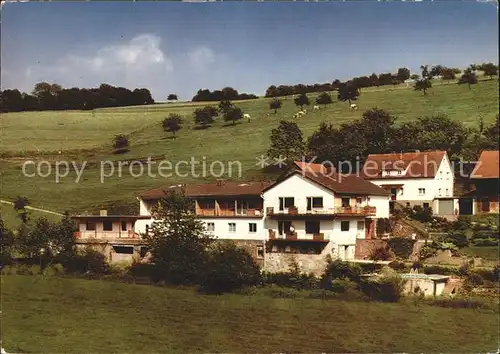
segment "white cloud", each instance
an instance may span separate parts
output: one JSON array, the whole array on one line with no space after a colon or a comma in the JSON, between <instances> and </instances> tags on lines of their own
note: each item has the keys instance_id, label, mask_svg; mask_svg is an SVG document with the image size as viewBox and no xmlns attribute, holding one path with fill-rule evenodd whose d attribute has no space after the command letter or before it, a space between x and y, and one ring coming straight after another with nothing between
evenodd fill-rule
<instances>
[{"instance_id":1,"label":"white cloud","mask_svg":"<svg viewBox=\"0 0 500 354\"><path fill-rule=\"evenodd\" d=\"M205 46L199 46L188 52L188 59L189 63L194 69L201 70L205 69L208 65L215 62L215 54L212 49Z\"/></svg>"},{"instance_id":2,"label":"white cloud","mask_svg":"<svg viewBox=\"0 0 500 354\"><path fill-rule=\"evenodd\" d=\"M29 66L25 71L25 78L33 83L41 81L58 82L65 86L72 86L95 85L105 82L115 85L121 85L135 87L147 85L149 80L158 78L173 70L172 60L160 49L161 38L151 34L140 34L126 43L109 45L99 49L92 55L79 55L70 53L50 65L39 65Z\"/></svg>"}]
</instances>

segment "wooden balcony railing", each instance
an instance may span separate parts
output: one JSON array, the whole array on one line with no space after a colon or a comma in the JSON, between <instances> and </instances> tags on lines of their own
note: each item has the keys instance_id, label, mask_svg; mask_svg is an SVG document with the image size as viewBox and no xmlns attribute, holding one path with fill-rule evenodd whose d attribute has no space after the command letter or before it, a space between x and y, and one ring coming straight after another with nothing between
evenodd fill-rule
<instances>
[{"instance_id":1,"label":"wooden balcony railing","mask_svg":"<svg viewBox=\"0 0 500 354\"><path fill-rule=\"evenodd\" d=\"M132 230L126 231L78 231L73 233L73 236L77 239L119 239L117 238L124 239L130 238L133 239L141 239L140 235Z\"/></svg>"},{"instance_id":2,"label":"wooden balcony railing","mask_svg":"<svg viewBox=\"0 0 500 354\"><path fill-rule=\"evenodd\" d=\"M263 215L261 209L254 209L238 210L238 211L227 209L199 209L195 212L197 216L219 216L223 217L228 216L254 216L258 217Z\"/></svg>"},{"instance_id":3,"label":"wooden balcony railing","mask_svg":"<svg viewBox=\"0 0 500 354\"><path fill-rule=\"evenodd\" d=\"M266 213L268 216L279 215L361 215L370 216L376 214L376 207L370 206L363 206L361 207L345 207L323 208L314 208L310 210L300 211L296 208L290 208L283 210L277 210L273 207L266 207Z\"/></svg>"},{"instance_id":4,"label":"wooden balcony railing","mask_svg":"<svg viewBox=\"0 0 500 354\"><path fill-rule=\"evenodd\" d=\"M276 230L270 229L268 229L269 239L270 240L278 240L303 241L327 241L327 239L324 234L325 233L307 234L299 234L296 232L290 232L280 235L277 234Z\"/></svg>"}]
</instances>

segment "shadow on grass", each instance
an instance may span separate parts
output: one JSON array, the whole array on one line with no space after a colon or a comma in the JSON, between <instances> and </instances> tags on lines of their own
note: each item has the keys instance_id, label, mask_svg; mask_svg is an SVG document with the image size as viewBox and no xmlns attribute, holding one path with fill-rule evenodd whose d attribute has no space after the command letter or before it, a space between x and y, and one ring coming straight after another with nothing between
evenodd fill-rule
<instances>
[{"instance_id":1,"label":"shadow on grass","mask_svg":"<svg viewBox=\"0 0 500 354\"><path fill-rule=\"evenodd\" d=\"M211 125L208 125L204 126L197 126L193 127L193 130L203 130L207 129L211 127Z\"/></svg>"},{"instance_id":2,"label":"shadow on grass","mask_svg":"<svg viewBox=\"0 0 500 354\"><path fill-rule=\"evenodd\" d=\"M232 123L226 123L221 126L224 127L231 127L236 126L242 123L240 122L235 123L231 122Z\"/></svg>"}]
</instances>

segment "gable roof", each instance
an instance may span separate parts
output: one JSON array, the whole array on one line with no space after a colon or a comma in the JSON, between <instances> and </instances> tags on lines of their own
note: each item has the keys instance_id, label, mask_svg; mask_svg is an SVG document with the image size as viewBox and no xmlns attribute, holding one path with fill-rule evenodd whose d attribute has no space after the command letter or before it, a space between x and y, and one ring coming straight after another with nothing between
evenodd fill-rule
<instances>
[{"instance_id":1,"label":"gable roof","mask_svg":"<svg viewBox=\"0 0 500 354\"><path fill-rule=\"evenodd\" d=\"M444 157L447 155L446 151L430 151L426 152L399 153L383 154L370 154L367 158L360 173L363 178L368 179L376 179L387 178L391 179L398 178L434 178ZM398 170L406 173L399 175L382 175L382 170Z\"/></svg>"},{"instance_id":2,"label":"gable roof","mask_svg":"<svg viewBox=\"0 0 500 354\"><path fill-rule=\"evenodd\" d=\"M367 195L375 195L386 196L390 194L388 191L364 179L353 174L332 174L332 175L295 170L283 178L265 188L263 192L270 189L296 174L299 174L310 180L335 193L342 194Z\"/></svg>"},{"instance_id":3,"label":"gable roof","mask_svg":"<svg viewBox=\"0 0 500 354\"><path fill-rule=\"evenodd\" d=\"M324 164L315 163L311 163L300 161L294 161L294 165L299 169L302 171L309 172L327 174L329 173L330 169L323 165Z\"/></svg>"},{"instance_id":4,"label":"gable roof","mask_svg":"<svg viewBox=\"0 0 500 354\"><path fill-rule=\"evenodd\" d=\"M244 182L222 181L217 183L199 184L175 185L167 186L148 190L140 194L139 197L143 199L158 199L167 195L168 191L183 192L186 196L191 197L227 196L260 196L264 188L270 185L270 182Z\"/></svg>"},{"instance_id":5,"label":"gable roof","mask_svg":"<svg viewBox=\"0 0 500 354\"><path fill-rule=\"evenodd\" d=\"M474 170L471 175L471 179L484 179L499 178L499 151L497 150L489 151L482 151L479 159Z\"/></svg>"}]
</instances>

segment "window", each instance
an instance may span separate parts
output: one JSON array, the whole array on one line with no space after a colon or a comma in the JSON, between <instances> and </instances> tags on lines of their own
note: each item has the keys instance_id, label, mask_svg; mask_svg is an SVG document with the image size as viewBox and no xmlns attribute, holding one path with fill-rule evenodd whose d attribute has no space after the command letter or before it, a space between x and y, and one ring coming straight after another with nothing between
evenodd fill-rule
<instances>
[{"instance_id":1,"label":"window","mask_svg":"<svg viewBox=\"0 0 500 354\"><path fill-rule=\"evenodd\" d=\"M400 195L402 196L404 192L404 190L402 187L400 190Z\"/></svg>"},{"instance_id":2,"label":"window","mask_svg":"<svg viewBox=\"0 0 500 354\"><path fill-rule=\"evenodd\" d=\"M350 221L341 221L341 231L349 231L350 227Z\"/></svg>"},{"instance_id":3,"label":"window","mask_svg":"<svg viewBox=\"0 0 500 354\"><path fill-rule=\"evenodd\" d=\"M398 175L401 175L402 173L401 169L400 171L399 169L397 172Z\"/></svg>"},{"instance_id":4,"label":"window","mask_svg":"<svg viewBox=\"0 0 500 354\"><path fill-rule=\"evenodd\" d=\"M244 201L236 201L236 215L247 215L248 203Z\"/></svg>"},{"instance_id":5,"label":"window","mask_svg":"<svg viewBox=\"0 0 500 354\"><path fill-rule=\"evenodd\" d=\"M362 204L363 199L359 197L357 198L356 199L356 205L359 206Z\"/></svg>"},{"instance_id":6,"label":"window","mask_svg":"<svg viewBox=\"0 0 500 354\"><path fill-rule=\"evenodd\" d=\"M103 221L103 230L106 231L111 231L113 230L113 226L112 221L105 220L107 221Z\"/></svg>"},{"instance_id":7,"label":"window","mask_svg":"<svg viewBox=\"0 0 500 354\"><path fill-rule=\"evenodd\" d=\"M236 232L236 223L228 223L229 227L229 232Z\"/></svg>"},{"instance_id":8,"label":"window","mask_svg":"<svg viewBox=\"0 0 500 354\"><path fill-rule=\"evenodd\" d=\"M121 224L121 230L123 231L127 231L127 223L126 221L122 221Z\"/></svg>"},{"instance_id":9,"label":"window","mask_svg":"<svg viewBox=\"0 0 500 354\"><path fill-rule=\"evenodd\" d=\"M257 231L257 224L255 223L249 223L249 232L252 233L256 233Z\"/></svg>"},{"instance_id":10,"label":"window","mask_svg":"<svg viewBox=\"0 0 500 354\"><path fill-rule=\"evenodd\" d=\"M425 195L425 188L419 188L418 191L420 196Z\"/></svg>"},{"instance_id":11,"label":"window","mask_svg":"<svg viewBox=\"0 0 500 354\"><path fill-rule=\"evenodd\" d=\"M279 210L282 211L286 208L288 208L292 206L294 206L294 198L292 197L280 197L279 200Z\"/></svg>"},{"instance_id":12,"label":"window","mask_svg":"<svg viewBox=\"0 0 500 354\"><path fill-rule=\"evenodd\" d=\"M323 197L307 197L307 210L312 210L312 208L323 208Z\"/></svg>"},{"instance_id":13,"label":"window","mask_svg":"<svg viewBox=\"0 0 500 354\"><path fill-rule=\"evenodd\" d=\"M86 224L86 230L89 231L95 231L95 226L96 228L95 222L91 221L87 221Z\"/></svg>"},{"instance_id":14,"label":"window","mask_svg":"<svg viewBox=\"0 0 500 354\"><path fill-rule=\"evenodd\" d=\"M363 221L358 221L357 224L357 230L359 231L363 231L365 228L365 222Z\"/></svg>"},{"instance_id":15,"label":"window","mask_svg":"<svg viewBox=\"0 0 500 354\"><path fill-rule=\"evenodd\" d=\"M264 246L257 246L257 259L264 259Z\"/></svg>"},{"instance_id":16,"label":"window","mask_svg":"<svg viewBox=\"0 0 500 354\"><path fill-rule=\"evenodd\" d=\"M350 198L348 197L344 197L346 198L342 198L342 207L349 207L350 205Z\"/></svg>"},{"instance_id":17,"label":"window","mask_svg":"<svg viewBox=\"0 0 500 354\"><path fill-rule=\"evenodd\" d=\"M308 234L319 234L320 232L320 222L318 221L306 221L305 224L305 233Z\"/></svg>"},{"instance_id":18,"label":"window","mask_svg":"<svg viewBox=\"0 0 500 354\"><path fill-rule=\"evenodd\" d=\"M445 191L447 197L448 195L449 197L449 189L446 189L446 193Z\"/></svg>"},{"instance_id":19,"label":"window","mask_svg":"<svg viewBox=\"0 0 500 354\"><path fill-rule=\"evenodd\" d=\"M208 232L214 232L215 230L215 226L214 222L208 222L206 226L207 233Z\"/></svg>"},{"instance_id":20,"label":"window","mask_svg":"<svg viewBox=\"0 0 500 354\"><path fill-rule=\"evenodd\" d=\"M113 249L116 253L121 254L133 254L134 252L134 248L129 246L113 246Z\"/></svg>"},{"instance_id":21,"label":"window","mask_svg":"<svg viewBox=\"0 0 500 354\"><path fill-rule=\"evenodd\" d=\"M442 190L440 187L438 190L438 196L440 196L442 192Z\"/></svg>"}]
</instances>

